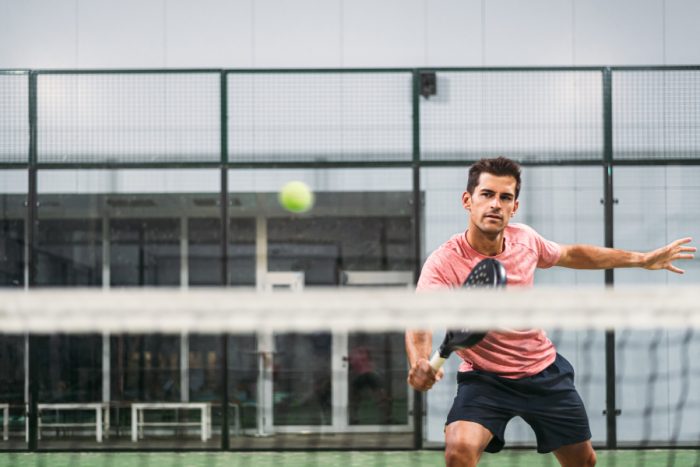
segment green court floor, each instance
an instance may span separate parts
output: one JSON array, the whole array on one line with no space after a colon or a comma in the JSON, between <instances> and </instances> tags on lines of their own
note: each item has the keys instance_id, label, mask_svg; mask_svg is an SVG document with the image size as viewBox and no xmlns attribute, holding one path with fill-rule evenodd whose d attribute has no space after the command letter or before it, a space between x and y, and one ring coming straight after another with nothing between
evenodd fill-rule
<instances>
[{"instance_id":1,"label":"green court floor","mask_svg":"<svg viewBox=\"0 0 700 467\"><path fill-rule=\"evenodd\" d=\"M43 454L0 453L0 467L73 467L80 466L101 467L164 467L168 466L187 467L275 467L330 466L353 467L380 466L392 467L445 465L440 451L398 452L345 452L223 453L50 453ZM623 451L598 451L599 466L631 467L666 466L700 467L700 450L650 450L640 451L627 450ZM511 451L492 455L484 455L480 466L558 466L552 455L540 455L530 452Z\"/></svg>"}]
</instances>

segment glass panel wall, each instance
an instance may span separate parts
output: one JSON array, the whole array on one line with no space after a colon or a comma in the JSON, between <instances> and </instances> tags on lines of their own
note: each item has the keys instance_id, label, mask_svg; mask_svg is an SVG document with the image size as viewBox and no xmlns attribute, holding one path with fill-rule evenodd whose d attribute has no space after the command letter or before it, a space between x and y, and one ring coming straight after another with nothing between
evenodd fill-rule
<instances>
[{"instance_id":1,"label":"glass panel wall","mask_svg":"<svg viewBox=\"0 0 700 467\"><path fill-rule=\"evenodd\" d=\"M399 370L407 365L406 357L400 350L405 347L405 339L403 333L374 334L370 333L350 333L348 337L348 423L353 426L382 425L409 425L409 404L406 388L406 374Z\"/></svg>"},{"instance_id":2,"label":"glass panel wall","mask_svg":"<svg viewBox=\"0 0 700 467\"><path fill-rule=\"evenodd\" d=\"M221 285L221 246L214 243L220 235L216 222L221 214L217 203L220 178L218 170L41 170L38 177L37 280L39 286L156 287L161 286ZM185 408L156 409L152 404L206 402L215 424L220 424L221 404L216 392L222 378L215 368L221 368L220 337L209 336L165 335L59 335L39 339L40 385L41 422L47 429L41 440L41 448L57 448L82 446L142 448L146 446L217 446L212 436L205 441L199 440L199 411ZM144 441L133 445L132 413L130 409L134 403L151 404L139 420L138 437ZM96 412L94 406L103 411L104 439L95 438ZM178 421L195 423L176 430L167 427ZM205 266L189 270L189 262ZM49 429L50 425L63 427L59 430Z\"/></svg>"},{"instance_id":3,"label":"glass panel wall","mask_svg":"<svg viewBox=\"0 0 700 467\"><path fill-rule=\"evenodd\" d=\"M26 170L1 170L0 175L0 287L25 287L25 231L26 205L28 186L28 174Z\"/></svg>"},{"instance_id":4,"label":"glass panel wall","mask_svg":"<svg viewBox=\"0 0 700 467\"><path fill-rule=\"evenodd\" d=\"M23 289L26 283L26 245L25 241L26 229L26 206L28 183L28 174L26 170L0 170L0 289ZM8 428L8 435L6 440L3 433L1 448L8 449L24 449L26 445L24 436L25 414L24 406L26 399L26 339L24 335L5 334L0 332L0 404L7 404L7 412L1 411L3 425L7 420Z\"/></svg>"},{"instance_id":5,"label":"glass panel wall","mask_svg":"<svg viewBox=\"0 0 700 467\"><path fill-rule=\"evenodd\" d=\"M700 75L697 69L624 69L614 71L612 95L613 150L615 159L634 163L641 160L665 161L664 165L616 167L614 173L614 246L621 248L647 252L684 237L693 237L696 247L700 225L700 185L698 181L700 170L696 165L674 165L681 161L697 161L700 156L700 114L697 104L700 93ZM700 354L700 343L695 329L653 329L648 330L623 331L616 334L616 379L617 401L620 414L617 418L617 435L621 444L638 444L641 438L649 444L697 444L700 434L696 421L700 414L700 364L694 356ZM675 262L686 274L680 275L665 271L648 271L639 268L615 270L615 285L675 286L696 285L700 274L700 262L696 254L695 260Z\"/></svg>"},{"instance_id":6,"label":"glass panel wall","mask_svg":"<svg viewBox=\"0 0 700 467\"><path fill-rule=\"evenodd\" d=\"M641 438L663 443L693 443L697 441L698 427L692 423L700 417L700 361L691 357L700 355L700 342L692 329L628 331L616 334L617 401L621 414L618 418L618 438L623 443L633 443ZM620 167L615 169L615 197L620 201L615 206L614 241L616 247L640 251L650 251L678 239L691 236L697 239L700 226L700 169L696 167L667 166L663 167ZM676 263L686 274L680 275L665 271L649 271L641 269L624 269L615 271L615 283L625 285L695 285L700 274L700 261L697 257L693 260ZM659 371L667 372L667 377L658 378Z\"/></svg>"},{"instance_id":7,"label":"glass panel wall","mask_svg":"<svg viewBox=\"0 0 700 467\"><path fill-rule=\"evenodd\" d=\"M179 218L152 219L115 219L110 222L110 286L175 286L180 285L180 264L181 260L180 241L181 234Z\"/></svg>"},{"instance_id":8,"label":"glass panel wall","mask_svg":"<svg viewBox=\"0 0 700 467\"><path fill-rule=\"evenodd\" d=\"M335 169L253 170L229 170L229 193L232 219L239 220L230 230L231 238L245 238L254 260L250 272L258 289L287 293L305 287L339 287L397 285L390 282L356 283L354 272L405 273L404 287L413 282L413 230L412 175L410 169ZM255 397L257 432L282 437L301 432L393 432L386 442L397 447L410 445L409 398L403 336L396 334L331 334L320 327L317 333L260 334L248 337L257 358L248 362L245 371L252 378L237 385L238 390ZM278 190L290 180L305 181L315 193L315 203L308 212L296 214L286 211L278 202ZM364 439L358 434L353 446L369 445L377 440ZM331 446L334 440L322 437L320 444Z\"/></svg>"}]
</instances>

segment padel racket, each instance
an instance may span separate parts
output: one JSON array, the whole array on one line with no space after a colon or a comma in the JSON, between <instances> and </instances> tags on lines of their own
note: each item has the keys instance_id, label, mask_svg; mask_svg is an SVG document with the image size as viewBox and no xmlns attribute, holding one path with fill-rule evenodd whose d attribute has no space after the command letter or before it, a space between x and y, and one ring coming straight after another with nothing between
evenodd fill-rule
<instances>
[{"instance_id":1,"label":"padel racket","mask_svg":"<svg viewBox=\"0 0 700 467\"><path fill-rule=\"evenodd\" d=\"M465 328L460 330L448 330L444 339L439 348L430 360L431 367L436 371L440 369L450 354L454 351L471 347L479 343L485 336L487 332L471 332ZM464 288L483 287L501 287L506 285L507 281L506 271L500 262L490 257L479 262L472 270L463 285Z\"/></svg>"}]
</instances>

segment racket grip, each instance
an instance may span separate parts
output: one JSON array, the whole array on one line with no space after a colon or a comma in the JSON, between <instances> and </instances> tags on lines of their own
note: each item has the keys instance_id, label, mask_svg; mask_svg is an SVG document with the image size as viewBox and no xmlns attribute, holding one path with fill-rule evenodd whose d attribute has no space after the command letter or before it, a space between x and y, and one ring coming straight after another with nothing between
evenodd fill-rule
<instances>
[{"instance_id":1,"label":"racket grip","mask_svg":"<svg viewBox=\"0 0 700 467\"><path fill-rule=\"evenodd\" d=\"M430 360L430 364L432 368L436 371L438 371L443 365L446 360L445 358L441 357L439 351L436 351Z\"/></svg>"}]
</instances>

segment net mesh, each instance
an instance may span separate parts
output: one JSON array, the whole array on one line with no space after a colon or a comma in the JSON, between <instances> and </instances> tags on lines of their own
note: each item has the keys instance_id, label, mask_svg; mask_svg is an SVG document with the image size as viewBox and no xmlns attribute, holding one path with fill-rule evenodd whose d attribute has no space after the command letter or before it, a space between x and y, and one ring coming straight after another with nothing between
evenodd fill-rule
<instances>
[{"instance_id":1,"label":"net mesh","mask_svg":"<svg viewBox=\"0 0 700 467\"><path fill-rule=\"evenodd\" d=\"M229 161L234 162L303 162L410 161L412 156L412 129L411 76L410 72L296 73L242 73L228 73L228 101Z\"/></svg>"},{"instance_id":2,"label":"net mesh","mask_svg":"<svg viewBox=\"0 0 700 467\"><path fill-rule=\"evenodd\" d=\"M620 160L684 160L696 158L700 150L700 116L695 104L700 96L700 70L691 70L616 70L613 76L613 107L614 158Z\"/></svg>"},{"instance_id":3,"label":"net mesh","mask_svg":"<svg viewBox=\"0 0 700 467\"><path fill-rule=\"evenodd\" d=\"M40 74L37 80L37 106L38 162L43 163L144 163L191 162L195 163L216 162L220 160L220 79L217 73L192 72L188 73L118 73Z\"/></svg>"},{"instance_id":4,"label":"net mesh","mask_svg":"<svg viewBox=\"0 0 700 467\"><path fill-rule=\"evenodd\" d=\"M445 416L456 391L457 355L447 360L446 377L425 395L421 426L422 450L415 450L414 397L406 382L407 362L404 347L404 329L432 329L436 348L446 328L468 325L475 329L503 329L544 328L558 349L574 366L576 387L586 405L600 465L698 465L700 458L700 365L695 358L700 348L700 316L697 287L653 288L546 288L498 291L477 290L415 294L410 289L336 288L261 293L243 290L44 290L0 292L0 363L4 372L0 395L7 435L1 446L0 465L372 465L435 465L443 462ZM507 427L505 452L484 455L480 465L557 465L555 456L535 454L536 439L531 429L516 417ZM615 335L618 450L607 450L606 407L606 336ZM35 394L39 428L38 449L53 452L40 454L12 452L27 449L28 417L25 403Z\"/></svg>"},{"instance_id":5,"label":"net mesh","mask_svg":"<svg viewBox=\"0 0 700 467\"><path fill-rule=\"evenodd\" d=\"M0 101L2 105L0 115L0 163L6 163L27 162L29 155L29 123L27 102L28 98L28 78L26 74L21 72L0 72Z\"/></svg>"},{"instance_id":6,"label":"net mesh","mask_svg":"<svg viewBox=\"0 0 700 467\"><path fill-rule=\"evenodd\" d=\"M574 160L600 160L602 156L603 128L602 119L602 81L600 71L556 71L552 70L506 71L472 71L440 71L437 75L437 95L420 101L421 159L425 161L469 160L484 157L506 156L520 161L543 162Z\"/></svg>"}]
</instances>

